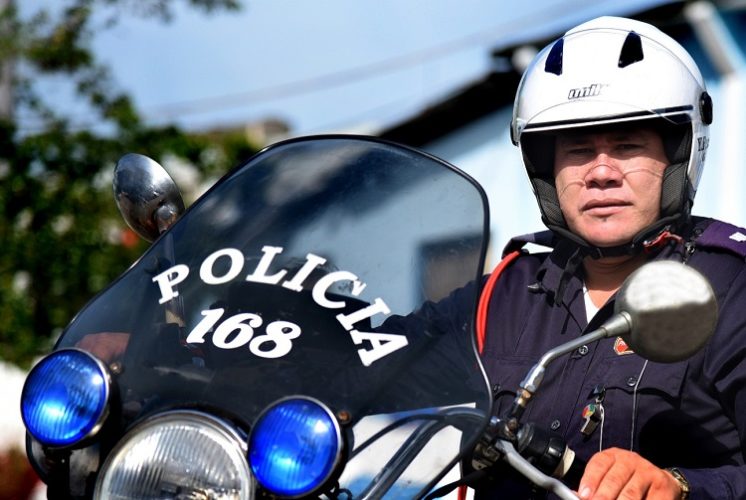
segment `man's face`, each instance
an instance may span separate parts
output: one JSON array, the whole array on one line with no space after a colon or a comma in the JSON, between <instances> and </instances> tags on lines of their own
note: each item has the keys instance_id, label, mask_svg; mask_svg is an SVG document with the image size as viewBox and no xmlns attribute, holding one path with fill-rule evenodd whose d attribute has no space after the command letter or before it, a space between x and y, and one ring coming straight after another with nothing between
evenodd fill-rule
<instances>
[{"instance_id":1,"label":"man's face","mask_svg":"<svg viewBox=\"0 0 746 500\"><path fill-rule=\"evenodd\" d=\"M599 247L607 247L628 243L640 230L658 220L660 210L660 201L663 173L669 162L666 156L660 135L651 128L605 128L559 133L555 145L555 181L561 209L570 229L590 243Z\"/></svg>"}]
</instances>

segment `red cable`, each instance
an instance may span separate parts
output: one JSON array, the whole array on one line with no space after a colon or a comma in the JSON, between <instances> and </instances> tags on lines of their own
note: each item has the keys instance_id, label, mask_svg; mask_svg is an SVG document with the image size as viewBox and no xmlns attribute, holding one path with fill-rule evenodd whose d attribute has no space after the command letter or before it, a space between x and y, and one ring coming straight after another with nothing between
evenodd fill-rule
<instances>
[{"instance_id":1,"label":"red cable","mask_svg":"<svg viewBox=\"0 0 746 500\"><path fill-rule=\"evenodd\" d=\"M496 283L499 277L509 264L521 255L521 251L517 250L505 256L492 272L487 281L483 289L479 300L477 312L476 325L477 346L479 354L483 352L486 335L486 330L487 314L490 300ZM467 485L462 485L458 487L457 496L458 500L466 500L467 492Z\"/></svg>"},{"instance_id":2,"label":"red cable","mask_svg":"<svg viewBox=\"0 0 746 500\"><path fill-rule=\"evenodd\" d=\"M491 297L497 280L506 267L514 260L521 255L521 251L517 250L506 255L496 267L489 277L480 296L477 312L476 325L477 344L478 352L481 354L483 350L486 336L486 326L489 303Z\"/></svg>"}]
</instances>

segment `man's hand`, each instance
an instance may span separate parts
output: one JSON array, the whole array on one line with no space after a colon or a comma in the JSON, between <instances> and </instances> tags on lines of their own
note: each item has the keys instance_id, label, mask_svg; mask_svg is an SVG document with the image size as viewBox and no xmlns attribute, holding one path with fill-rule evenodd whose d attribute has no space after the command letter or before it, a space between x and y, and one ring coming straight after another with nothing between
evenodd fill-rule
<instances>
[{"instance_id":1,"label":"man's hand","mask_svg":"<svg viewBox=\"0 0 746 500\"><path fill-rule=\"evenodd\" d=\"M677 500L681 498L682 492L680 485L669 472L659 468L636 453L618 448L610 448L593 455L587 465L578 490L579 497L583 500L621 499L652 499Z\"/></svg>"}]
</instances>

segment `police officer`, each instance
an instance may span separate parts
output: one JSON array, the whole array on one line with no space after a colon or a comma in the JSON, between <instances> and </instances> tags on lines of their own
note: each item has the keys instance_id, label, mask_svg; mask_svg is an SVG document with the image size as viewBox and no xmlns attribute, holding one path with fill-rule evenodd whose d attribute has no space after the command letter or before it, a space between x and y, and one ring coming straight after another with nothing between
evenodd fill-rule
<instances>
[{"instance_id":1,"label":"police officer","mask_svg":"<svg viewBox=\"0 0 746 500\"><path fill-rule=\"evenodd\" d=\"M690 55L674 40L649 24L622 18L603 17L578 26L540 52L524 74L516 95L511 132L513 141L519 146L547 231L512 240L510 249L531 241L553 247L550 253L523 253L501 275L490 299L483 359L488 374L496 389L497 413L509 406L520 380L543 352L598 328L613 312L615 294L626 277L646 262L655 259L676 259L701 271L710 281L718 299L719 315L717 330L704 349L685 361L665 365L641 358L619 338L586 345L549 365L542 387L522 418L560 433L579 457L589 461L578 488L579 498L746 498L746 266L746 229L690 214L707 151L712 105L700 72ZM476 487L476 498L504 497L504 477Z\"/></svg>"}]
</instances>

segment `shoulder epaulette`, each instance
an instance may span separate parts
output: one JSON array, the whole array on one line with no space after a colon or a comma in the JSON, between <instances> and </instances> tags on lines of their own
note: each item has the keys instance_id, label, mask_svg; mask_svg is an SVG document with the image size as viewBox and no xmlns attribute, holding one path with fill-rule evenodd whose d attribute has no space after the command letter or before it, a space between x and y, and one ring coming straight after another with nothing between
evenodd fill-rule
<instances>
[{"instance_id":1,"label":"shoulder epaulette","mask_svg":"<svg viewBox=\"0 0 746 500\"><path fill-rule=\"evenodd\" d=\"M538 232L526 234L519 236L513 237L503 249L503 257L517 250L521 250L525 245L530 243L549 248L553 248L556 244L556 235L551 231L546 230Z\"/></svg>"},{"instance_id":2,"label":"shoulder epaulette","mask_svg":"<svg viewBox=\"0 0 746 500\"><path fill-rule=\"evenodd\" d=\"M746 229L724 222L717 220L713 220L702 232L700 236L696 238L695 245L699 247L710 248L714 248L728 251L737 255L742 258L746 258Z\"/></svg>"}]
</instances>

